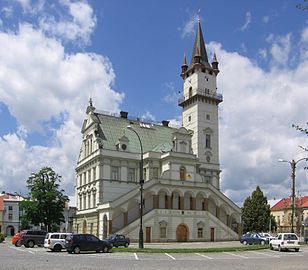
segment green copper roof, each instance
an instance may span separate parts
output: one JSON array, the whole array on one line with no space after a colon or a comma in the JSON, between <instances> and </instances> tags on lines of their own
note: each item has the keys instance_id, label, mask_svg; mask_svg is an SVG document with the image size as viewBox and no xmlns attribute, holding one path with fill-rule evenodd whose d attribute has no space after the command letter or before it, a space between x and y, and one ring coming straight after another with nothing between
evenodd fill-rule
<instances>
[{"instance_id":1,"label":"green copper roof","mask_svg":"<svg viewBox=\"0 0 308 270\"><path fill-rule=\"evenodd\" d=\"M142 143L143 151L145 153L150 151L157 152L166 152L171 150L173 145L172 141L173 139L172 133L178 129L162 126L155 124L139 122L139 121L118 117L101 114L96 113L100 122L101 133L102 131L101 137L103 140L103 149L116 150L116 146L119 142L119 139L124 135L128 138L129 142L128 151L131 152L140 153L140 144L137 136L132 130L126 129L129 124L138 134Z\"/></svg>"}]
</instances>

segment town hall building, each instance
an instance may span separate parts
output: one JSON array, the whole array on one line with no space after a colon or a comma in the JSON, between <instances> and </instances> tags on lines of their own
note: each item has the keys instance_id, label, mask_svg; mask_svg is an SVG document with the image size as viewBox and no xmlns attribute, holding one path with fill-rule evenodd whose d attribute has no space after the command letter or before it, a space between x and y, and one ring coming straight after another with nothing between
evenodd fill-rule
<instances>
[{"instance_id":1,"label":"town hall building","mask_svg":"<svg viewBox=\"0 0 308 270\"><path fill-rule=\"evenodd\" d=\"M77 210L74 226L74 232L93 233L102 239L113 233L125 234L133 240L137 241L139 237L140 221L140 213L142 213L142 226L145 242L188 241L206 241L237 240L241 231L241 209L220 191L219 137L218 114L218 107L223 98L217 91L216 79L219 73L218 63L215 53L210 64L202 33L200 21L198 21L197 31L191 59L188 65L185 55L181 72L181 76L184 82L184 96L177 102L182 108L182 127L178 128L169 127L169 121L162 121L161 125L130 118L127 112L120 112L119 116L103 113L95 109L91 99L86 111L87 116L81 130L83 139L76 169L76 182Z\"/></svg>"}]
</instances>

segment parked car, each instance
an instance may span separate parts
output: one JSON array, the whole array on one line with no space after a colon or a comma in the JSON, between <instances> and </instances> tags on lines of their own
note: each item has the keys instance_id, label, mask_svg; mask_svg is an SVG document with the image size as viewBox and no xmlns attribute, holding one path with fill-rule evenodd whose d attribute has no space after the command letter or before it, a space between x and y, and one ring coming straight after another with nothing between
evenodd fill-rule
<instances>
[{"instance_id":1,"label":"parked car","mask_svg":"<svg viewBox=\"0 0 308 270\"><path fill-rule=\"evenodd\" d=\"M280 251L285 250L293 249L297 252L299 251L300 247L299 240L298 236L294 233L279 233L276 238L270 241L270 248L271 250L276 249Z\"/></svg>"},{"instance_id":2,"label":"parked car","mask_svg":"<svg viewBox=\"0 0 308 270\"><path fill-rule=\"evenodd\" d=\"M20 245L25 245L23 246L33 248L35 245L42 246L44 245L44 240L47 233L47 231L41 230L22 230L20 234Z\"/></svg>"},{"instance_id":3,"label":"parked car","mask_svg":"<svg viewBox=\"0 0 308 270\"><path fill-rule=\"evenodd\" d=\"M12 238L12 244L16 246L17 247L21 246L20 241L20 233L18 232L16 233L15 234Z\"/></svg>"},{"instance_id":4,"label":"parked car","mask_svg":"<svg viewBox=\"0 0 308 270\"><path fill-rule=\"evenodd\" d=\"M101 240L95 236L91 234L71 234L66 238L65 243L65 247L68 253L72 253L78 254L82 251L87 251L106 252L110 252L112 249L112 244L107 241Z\"/></svg>"},{"instance_id":5,"label":"parked car","mask_svg":"<svg viewBox=\"0 0 308 270\"><path fill-rule=\"evenodd\" d=\"M130 238L126 237L123 235L115 234L111 234L113 235L108 236L105 240L112 244L114 247L125 246L123 247L128 247L130 243Z\"/></svg>"},{"instance_id":6,"label":"parked car","mask_svg":"<svg viewBox=\"0 0 308 270\"><path fill-rule=\"evenodd\" d=\"M49 248L52 251L59 252L63 249L65 249L65 240L67 236L71 235L71 233L47 233L44 242L44 246L45 248Z\"/></svg>"},{"instance_id":7,"label":"parked car","mask_svg":"<svg viewBox=\"0 0 308 270\"><path fill-rule=\"evenodd\" d=\"M260 244L262 245L270 243L268 242L270 241L266 238L261 236L257 233L246 233L240 237L240 243L245 244L243 245L252 244Z\"/></svg>"},{"instance_id":8,"label":"parked car","mask_svg":"<svg viewBox=\"0 0 308 270\"><path fill-rule=\"evenodd\" d=\"M275 239L275 236L271 235L273 234L267 233L258 233L261 237L265 237L266 238L270 241L270 240Z\"/></svg>"}]
</instances>

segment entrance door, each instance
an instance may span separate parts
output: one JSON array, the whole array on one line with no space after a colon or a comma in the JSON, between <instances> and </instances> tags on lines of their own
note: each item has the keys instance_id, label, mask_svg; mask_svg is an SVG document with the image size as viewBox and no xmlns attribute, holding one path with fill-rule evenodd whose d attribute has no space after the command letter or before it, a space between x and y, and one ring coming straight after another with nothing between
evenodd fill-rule
<instances>
[{"instance_id":1,"label":"entrance door","mask_svg":"<svg viewBox=\"0 0 308 270\"><path fill-rule=\"evenodd\" d=\"M214 242L215 236L215 228L211 228L210 241L213 242Z\"/></svg>"},{"instance_id":2,"label":"entrance door","mask_svg":"<svg viewBox=\"0 0 308 270\"><path fill-rule=\"evenodd\" d=\"M176 237L178 242L186 242L188 239L188 229L186 225L184 224L180 224L177 228L176 233Z\"/></svg>"},{"instance_id":3,"label":"entrance door","mask_svg":"<svg viewBox=\"0 0 308 270\"><path fill-rule=\"evenodd\" d=\"M150 243L151 241L151 227L146 227L146 237L145 242Z\"/></svg>"}]
</instances>

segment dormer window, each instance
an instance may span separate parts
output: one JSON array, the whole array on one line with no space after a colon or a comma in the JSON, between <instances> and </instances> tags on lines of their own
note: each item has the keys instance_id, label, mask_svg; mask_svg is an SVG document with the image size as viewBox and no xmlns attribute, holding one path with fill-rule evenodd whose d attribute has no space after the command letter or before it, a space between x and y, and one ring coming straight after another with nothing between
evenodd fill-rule
<instances>
[{"instance_id":1,"label":"dormer window","mask_svg":"<svg viewBox=\"0 0 308 270\"><path fill-rule=\"evenodd\" d=\"M192 96L192 87L190 87L189 90L189 98L193 97Z\"/></svg>"}]
</instances>

